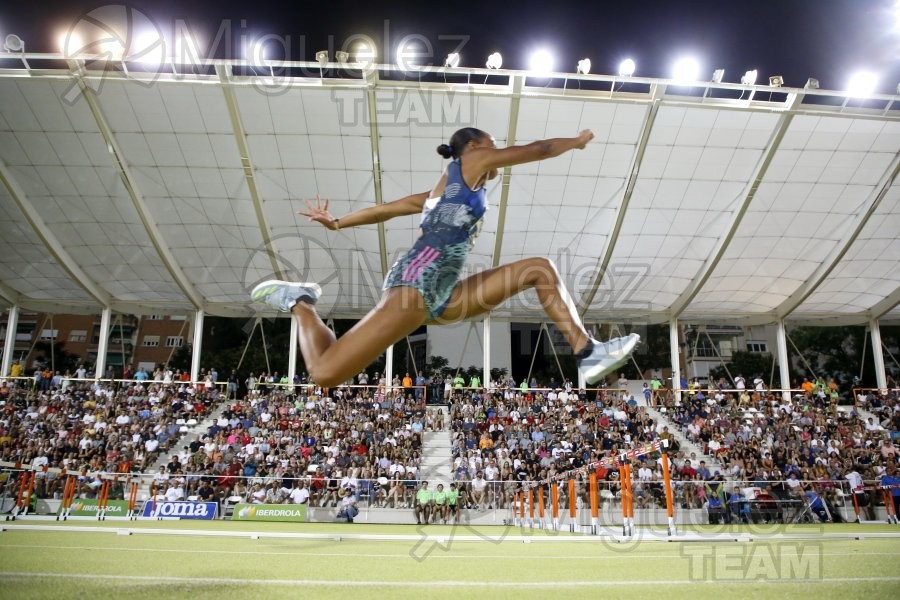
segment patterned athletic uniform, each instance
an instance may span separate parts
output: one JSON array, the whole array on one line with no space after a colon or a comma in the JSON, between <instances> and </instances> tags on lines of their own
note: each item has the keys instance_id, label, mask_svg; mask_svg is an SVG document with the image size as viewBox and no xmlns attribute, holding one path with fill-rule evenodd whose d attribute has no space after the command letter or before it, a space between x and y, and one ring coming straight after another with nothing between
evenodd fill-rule
<instances>
[{"instance_id":1,"label":"patterned athletic uniform","mask_svg":"<svg viewBox=\"0 0 900 600\"><path fill-rule=\"evenodd\" d=\"M438 318L446 307L453 290L458 282L468 253L480 229L481 220L486 210L484 185L477 191L471 191L462 177L460 159L454 159L448 166L447 182L441 197L426 201L420 226L423 233L413 247L393 265L384 282L383 290L403 286L415 288L421 293L431 320Z\"/></svg>"}]
</instances>

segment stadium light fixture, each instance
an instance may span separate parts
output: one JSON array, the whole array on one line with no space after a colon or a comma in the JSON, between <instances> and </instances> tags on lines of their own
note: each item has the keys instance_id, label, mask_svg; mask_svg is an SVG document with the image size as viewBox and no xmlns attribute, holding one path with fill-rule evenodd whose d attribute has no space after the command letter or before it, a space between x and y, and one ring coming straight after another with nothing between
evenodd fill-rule
<instances>
[{"instance_id":1,"label":"stadium light fixture","mask_svg":"<svg viewBox=\"0 0 900 600\"><path fill-rule=\"evenodd\" d=\"M262 66L265 62L265 47L260 41L253 41L248 45L247 52L247 58L252 64Z\"/></svg>"},{"instance_id":2,"label":"stadium light fixture","mask_svg":"<svg viewBox=\"0 0 900 600\"><path fill-rule=\"evenodd\" d=\"M158 67L163 63L164 57L164 40L157 31L146 31L136 37L133 47L129 48L128 58L147 65Z\"/></svg>"},{"instance_id":3,"label":"stadium light fixture","mask_svg":"<svg viewBox=\"0 0 900 600\"><path fill-rule=\"evenodd\" d=\"M752 70L747 70L741 79L741 85L755 85L758 73L756 69Z\"/></svg>"},{"instance_id":4,"label":"stadium light fixture","mask_svg":"<svg viewBox=\"0 0 900 600\"><path fill-rule=\"evenodd\" d=\"M697 82L700 71L699 63L694 58L683 58L676 62L673 72L673 79L679 83Z\"/></svg>"},{"instance_id":5,"label":"stadium light fixture","mask_svg":"<svg viewBox=\"0 0 900 600\"><path fill-rule=\"evenodd\" d=\"M328 53L327 49L322 51L317 51L315 57L317 62L323 67L328 63L329 59Z\"/></svg>"},{"instance_id":6,"label":"stadium light fixture","mask_svg":"<svg viewBox=\"0 0 900 600\"><path fill-rule=\"evenodd\" d=\"M590 58L585 58L578 61L576 71L577 74L589 74L591 69L591 62Z\"/></svg>"},{"instance_id":7,"label":"stadium light fixture","mask_svg":"<svg viewBox=\"0 0 900 600\"><path fill-rule=\"evenodd\" d=\"M502 56L500 52L494 52L488 56L486 63L486 67L489 69L501 69L503 61Z\"/></svg>"},{"instance_id":8,"label":"stadium light fixture","mask_svg":"<svg viewBox=\"0 0 900 600\"><path fill-rule=\"evenodd\" d=\"M25 45L23 40L18 36L14 34L10 34L6 36L3 47L8 52L16 53L20 53L24 52Z\"/></svg>"},{"instance_id":9,"label":"stadium light fixture","mask_svg":"<svg viewBox=\"0 0 900 600\"><path fill-rule=\"evenodd\" d=\"M99 42L100 55L104 58L115 60L122 59L125 55L126 49L121 40L114 36L112 37L107 37Z\"/></svg>"},{"instance_id":10,"label":"stadium light fixture","mask_svg":"<svg viewBox=\"0 0 900 600\"><path fill-rule=\"evenodd\" d=\"M73 58L80 54L84 48L83 42L81 38L77 33L71 32L65 32L58 37L58 43L60 51L66 58Z\"/></svg>"},{"instance_id":11,"label":"stadium light fixture","mask_svg":"<svg viewBox=\"0 0 900 600\"><path fill-rule=\"evenodd\" d=\"M722 82L724 75L724 69L716 69L713 73L712 78L710 82L718 84Z\"/></svg>"},{"instance_id":12,"label":"stadium light fixture","mask_svg":"<svg viewBox=\"0 0 900 600\"><path fill-rule=\"evenodd\" d=\"M809 78L804 86L804 89L809 89L813 90L820 89L820 83L818 79L813 78Z\"/></svg>"},{"instance_id":13,"label":"stadium light fixture","mask_svg":"<svg viewBox=\"0 0 900 600\"><path fill-rule=\"evenodd\" d=\"M547 49L540 49L531 54L529 65L529 70L538 73L549 73L553 71L554 65L554 60L552 55Z\"/></svg>"},{"instance_id":14,"label":"stadium light fixture","mask_svg":"<svg viewBox=\"0 0 900 600\"><path fill-rule=\"evenodd\" d=\"M458 67L460 63L460 57L459 53L454 52L447 55L445 61L444 66L454 68Z\"/></svg>"},{"instance_id":15,"label":"stadium light fixture","mask_svg":"<svg viewBox=\"0 0 900 600\"><path fill-rule=\"evenodd\" d=\"M774 75L769 77L769 86L778 88L783 86L784 82L783 76L778 75Z\"/></svg>"},{"instance_id":16,"label":"stadium light fixture","mask_svg":"<svg viewBox=\"0 0 900 600\"><path fill-rule=\"evenodd\" d=\"M628 77L633 75L635 71L636 67L635 61L629 58L627 58L620 62L618 70L618 75Z\"/></svg>"},{"instance_id":17,"label":"stadium light fixture","mask_svg":"<svg viewBox=\"0 0 900 600\"><path fill-rule=\"evenodd\" d=\"M336 51L335 56L337 62L342 63L347 63L350 56L348 52L344 51Z\"/></svg>"},{"instance_id":18,"label":"stadium light fixture","mask_svg":"<svg viewBox=\"0 0 900 600\"><path fill-rule=\"evenodd\" d=\"M195 37L188 31L184 31L175 40L175 57L179 62L189 64L197 64L200 60L200 56L199 45Z\"/></svg>"},{"instance_id":19,"label":"stadium light fixture","mask_svg":"<svg viewBox=\"0 0 900 600\"><path fill-rule=\"evenodd\" d=\"M366 42L361 42L354 48L354 62L366 65L371 64L375 61L377 54L373 46Z\"/></svg>"},{"instance_id":20,"label":"stadium light fixture","mask_svg":"<svg viewBox=\"0 0 900 600\"><path fill-rule=\"evenodd\" d=\"M873 72L865 71L860 71L853 75L850 80L848 86L848 92L851 96L858 97L868 97L874 92L878 82L877 76Z\"/></svg>"}]
</instances>

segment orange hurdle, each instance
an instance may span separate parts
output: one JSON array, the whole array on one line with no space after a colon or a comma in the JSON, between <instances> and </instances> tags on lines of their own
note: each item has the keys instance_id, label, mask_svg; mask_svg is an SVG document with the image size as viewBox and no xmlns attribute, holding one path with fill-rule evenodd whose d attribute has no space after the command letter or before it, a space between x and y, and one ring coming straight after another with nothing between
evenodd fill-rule
<instances>
[{"instance_id":1,"label":"orange hurdle","mask_svg":"<svg viewBox=\"0 0 900 600\"><path fill-rule=\"evenodd\" d=\"M72 502L77 488L77 477L71 476L66 478L60 511L57 516L57 520L61 519L66 520L71 509Z\"/></svg>"},{"instance_id":2,"label":"orange hurdle","mask_svg":"<svg viewBox=\"0 0 900 600\"><path fill-rule=\"evenodd\" d=\"M132 519L136 518L135 512L136 500L137 502L138 485L136 482L132 482L130 490L129 498L128 503L128 512L127 516Z\"/></svg>"},{"instance_id":3,"label":"orange hurdle","mask_svg":"<svg viewBox=\"0 0 900 600\"><path fill-rule=\"evenodd\" d=\"M534 492L533 488L529 488L528 491L529 523L531 528L535 527L534 526L534 517L535 513L534 500Z\"/></svg>"},{"instance_id":4,"label":"orange hurdle","mask_svg":"<svg viewBox=\"0 0 900 600\"><path fill-rule=\"evenodd\" d=\"M664 450L661 454L661 458L663 470L665 495L668 521L668 529L667 531L669 536L676 534L674 515L674 506L673 497L668 460L668 452Z\"/></svg>"},{"instance_id":5,"label":"orange hurdle","mask_svg":"<svg viewBox=\"0 0 900 600\"><path fill-rule=\"evenodd\" d=\"M598 489L598 485L596 472L592 471L589 477L589 491L591 514L591 520L592 532L595 536L598 532L599 516Z\"/></svg>"},{"instance_id":6,"label":"orange hurdle","mask_svg":"<svg viewBox=\"0 0 900 600\"><path fill-rule=\"evenodd\" d=\"M537 488L538 502L539 512L540 526L542 529L545 528L545 511L543 490L542 486Z\"/></svg>"},{"instance_id":7,"label":"orange hurdle","mask_svg":"<svg viewBox=\"0 0 900 600\"><path fill-rule=\"evenodd\" d=\"M105 480L101 480L101 484L97 496L97 519L102 521L103 505L103 498L105 490L107 483Z\"/></svg>"},{"instance_id":8,"label":"orange hurdle","mask_svg":"<svg viewBox=\"0 0 900 600\"><path fill-rule=\"evenodd\" d=\"M31 505L31 501L33 494L35 485L36 477L36 472L32 471L31 473L26 496L25 497L23 510L24 510L23 514L28 514Z\"/></svg>"},{"instance_id":9,"label":"orange hurdle","mask_svg":"<svg viewBox=\"0 0 900 600\"><path fill-rule=\"evenodd\" d=\"M550 487L551 497L552 528L555 531L559 529L559 492L557 483L553 482Z\"/></svg>"},{"instance_id":10,"label":"orange hurdle","mask_svg":"<svg viewBox=\"0 0 900 600\"><path fill-rule=\"evenodd\" d=\"M28 472L23 470L20 479L19 486L17 494L15 506L12 513L12 518L15 519L15 518L21 510L22 506L22 501L24 496L27 483Z\"/></svg>"},{"instance_id":11,"label":"orange hurdle","mask_svg":"<svg viewBox=\"0 0 900 600\"><path fill-rule=\"evenodd\" d=\"M576 488L574 479L570 477L568 481L569 510L570 518L570 531L575 532L575 526L577 513L576 498Z\"/></svg>"},{"instance_id":12,"label":"orange hurdle","mask_svg":"<svg viewBox=\"0 0 900 600\"><path fill-rule=\"evenodd\" d=\"M633 491L631 481L631 468L626 458L620 465L620 477L622 488L623 527L623 536L629 536L633 535Z\"/></svg>"}]
</instances>

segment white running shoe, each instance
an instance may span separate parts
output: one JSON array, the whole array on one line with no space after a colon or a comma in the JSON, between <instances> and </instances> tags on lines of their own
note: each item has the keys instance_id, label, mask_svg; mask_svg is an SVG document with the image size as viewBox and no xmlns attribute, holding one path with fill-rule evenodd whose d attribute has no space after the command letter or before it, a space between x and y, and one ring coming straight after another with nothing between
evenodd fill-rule
<instances>
[{"instance_id":1,"label":"white running shoe","mask_svg":"<svg viewBox=\"0 0 900 600\"><path fill-rule=\"evenodd\" d=\"M578 369L582 373L587 384L592 384L624 364L628 359L640 341L640 335L633 333L627 336L612 339L606 342L600 342L591 338L590 342L593 346L590 355L578 361Z\"/></svg>"},{"instance_id":2,"label":"white running shoe","mask_svg":"<svg viewBox=\"0 0 900 600\"><path fill-rule=\"evenodd\" d=\"M266 304L283 312L290 312L294 305L301 299L315 305L322 292L320 286L314 283L293 283L277 280L268 280L257 285L251 292L251 298L256 302Z\"/></svg>"}]
</instances>

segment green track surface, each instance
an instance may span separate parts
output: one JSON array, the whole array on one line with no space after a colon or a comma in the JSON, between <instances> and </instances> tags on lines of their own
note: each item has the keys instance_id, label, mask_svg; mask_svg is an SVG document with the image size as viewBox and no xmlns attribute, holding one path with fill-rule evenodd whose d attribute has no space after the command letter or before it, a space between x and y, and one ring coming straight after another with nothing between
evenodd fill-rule
<instances>
[{"instance_id":1,"label":"green track surface","mask_svg":"<svg viewBox=\"0 0 900 600\"><path fill-rule=\"evenodd\" d=\"M752 529L694 528L693 531L748 533L755 536L784 533L812 534L807 540L754 538L754 542L642 542L622 544L608 538L499 527L469 527L255 523L150 521L118 522L79 521L66 523L63 531L27 531L10 524L0 535L1 598L95 598L99 597L158 598L330 598L334 597L447 598L648 598L759 598L814 596L821 598L899 598L900 589L900 539L865 537L872 533L899 533L898 526L858 525L756 527ZM409 535L403 540L353 540L356 534ZM266 537L267 533L328 534L324 539ZM857 533L862 539L829 539L821 534ZM155 534L114 535L125 530L160 531ZM214 537L215 532L245 533L239 537ZM194 531L197 535L174 535L161 530ZM31 522L27 525L61 525L55 522ZM476 536L474 541L462 541L459 536ZM85 525L98 531L75 531Z\"/></svg>"}]
</instances>

